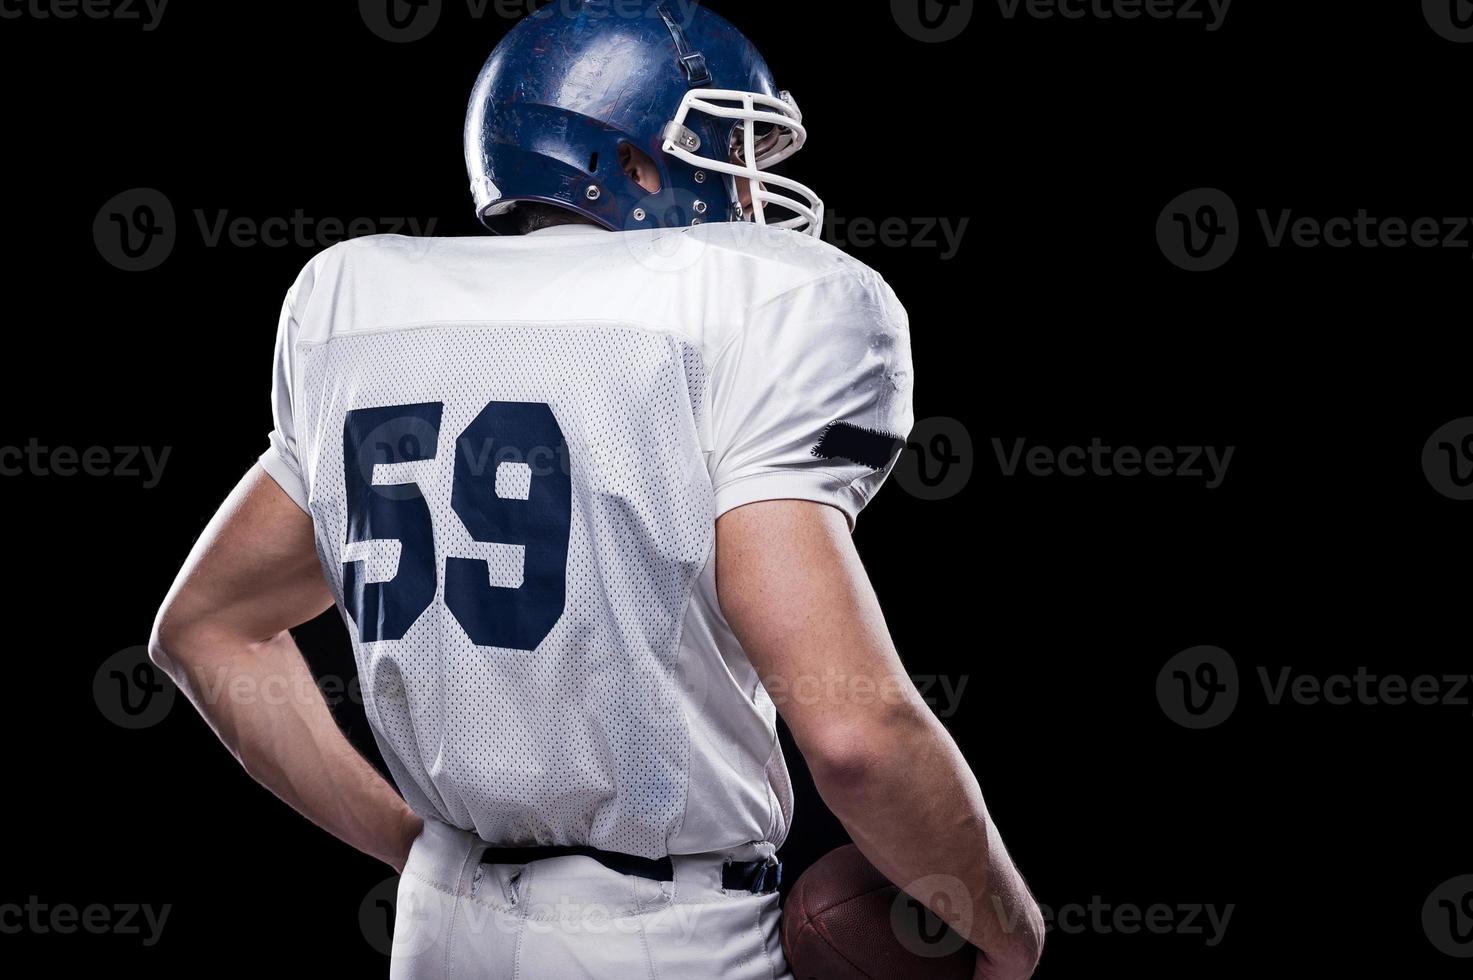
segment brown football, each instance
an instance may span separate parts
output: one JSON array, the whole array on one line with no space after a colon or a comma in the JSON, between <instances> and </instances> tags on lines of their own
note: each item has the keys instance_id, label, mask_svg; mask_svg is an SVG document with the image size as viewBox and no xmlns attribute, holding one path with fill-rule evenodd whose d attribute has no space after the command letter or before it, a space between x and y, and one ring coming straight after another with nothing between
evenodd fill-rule
<instances>
[{"instance_id":1,"label":"brown football","mask_svg":"<svg viewBox=\"0 0 1473 980\"><path fill-rule=\"evenodd\" d=\"M795 980L972 980L977 952L891 883L851 844L828 853L801 875L785 903L782 927L783 945Z\"/></svg>"}]
</instances>

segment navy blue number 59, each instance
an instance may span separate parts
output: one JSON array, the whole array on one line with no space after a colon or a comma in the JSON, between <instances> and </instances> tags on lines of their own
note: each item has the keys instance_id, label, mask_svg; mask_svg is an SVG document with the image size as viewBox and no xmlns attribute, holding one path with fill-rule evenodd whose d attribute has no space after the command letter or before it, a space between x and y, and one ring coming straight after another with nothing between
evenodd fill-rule
<instances>
[{"instance_id":1,"label":"navy blue number 59","mask_svg":"<svg viewBox=\"0 0 1473 980\"><path fill-rule=\"evenodd\" d=\"M568 458L565 436L549 406L539 403L492 402L457 438L451 507L474 541L522 546L524 554L523 582L514 588L492 586L486 560L446 556L445 605L476 645L534 651L560 618L566 603L566 570L571 522L571 479L566 467L534 466L526 499L499 496L496 489L498 463ZM384 582L366 582L365 561L343 562L345 603L363 642L400 640L434 601L438 563L431 511L417 483L374 485L374 466L424 461L436 457L444 404L440 402L350 411L344 422L344 465L347 513L347 542L398 541L401 547L396 576ZM490 468L481 447L496 447Z\"/></svg>"}]
</instances>

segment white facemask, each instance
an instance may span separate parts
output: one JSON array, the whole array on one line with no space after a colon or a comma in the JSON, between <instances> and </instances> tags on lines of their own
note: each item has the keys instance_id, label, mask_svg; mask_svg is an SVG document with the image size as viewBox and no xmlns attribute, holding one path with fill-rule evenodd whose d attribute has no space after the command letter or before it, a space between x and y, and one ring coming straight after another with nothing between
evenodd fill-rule
<instances>
[{"instance_id":1,"label":"white facemask","mask_svg":"<svg viewBox=\"0 0 1473 980\"><path fill-rule=\"evenodd\" d=\"M744 217L760 225L784 228L817 237L822 234L824 205L816 193L801 183L766 171L799 151L808 139L800 110L788 91L775 98L757 93L729 90L695 89L686 94L676 117L665 129L664 152L692 166L724 174L733 180L747 180L753 205ZM701 140L685 123L691 111L739 122L731 147L718 148L728 158L700 155ZM768 222L764 206L772 204L796 215L786 220Z\"/></svg>"}]
</instances>

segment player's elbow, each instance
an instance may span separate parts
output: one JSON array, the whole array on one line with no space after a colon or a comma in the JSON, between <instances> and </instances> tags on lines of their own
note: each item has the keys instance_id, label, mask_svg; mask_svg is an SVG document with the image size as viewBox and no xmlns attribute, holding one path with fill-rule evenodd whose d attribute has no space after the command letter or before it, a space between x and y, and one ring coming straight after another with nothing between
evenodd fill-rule
<instances>
[{"instance_id":1,"label":"player's elbow","mask_svg":"<svg viewBox=\"0 0 1473 980\"><path fill-rule=\"evenodd\" d=\"M1040 910L1035 905L1032 917L1036 922L1027 941L1022 962L1027 969L1019 973L1020 980L1025 980L1033 975L1041 959L1045 943L1045 928Z\"/></svg>"},{"instance_id":2,"label":"player's elbow","mask_svg":"<svg viewBox=\"0 0 1473 980\"><path fill-rule=\"evenodd\" d=\"M806 748L803 754L817 786L826 794L850 794L862 792L866 786L871 785L882 770L884 761L882 748L863 736L848 738L837 736Z\"/></svg>"},{"instance_id":3,"label":"player's elbow","mask_svg":"<svg viewBox=\"0 0 1473 980\"><path fill-rule=\"evenodd\" d=\"M1046 927L1041 910L1035 901L1028 897L1026 908L1006 925L1003 943L997 948L985 951L985 964L979 973L988 980L1028 980L1034 973L1040 961L1044 947Z\"/></svg>"},{"instance_id":4,"label":"player's elbow","mask_svg":"<svg viewBox=\"0 0 1473 980\"><path fill-rule=\"evenodd\" d=\"M982 968L981 974L988 980L1028 980L1038 968L1038 962L1043 956L1043 925L1038 924L1036 932L1031 926L1008 937L1012 942L1008 948L990 954L987 967Z\"/></svg>"},{"instance_id":5,"label":"player's elbow","mask_svg":"<svg viewBox=\"0 0 1473 980\"><path fill-rule=\"evenodd\" d=\"M181 661L181 651L187 647L187 640L183 637L185 632L178 623L170 619L168 605L157 614L148 645L148 655L153 664L171 677L175 676Z\"/></svg>"},{"instance_id":6,"label":"player's elbow","mask_svg":"<svg viewBox=\"0 0 1473 980\"><path fill-rule=\"evenodd\" d=\"M908 768L907 756L927 733L927 720L907 705L876 712L869 712L840 724L825 725L821 732L809 738L803 748L804 757L821 792L831 799L862 798L887 790L896 779L904 779Z\"/></svg>"},{"instance_id":7,"label":"player's elbow","mask_svg":"<svg viewBox=\"0 0 1473 980\"><path fill-rule=\"evenodd\" d=\"M180 672L206 644L204 637L207 625L198 616L190 615L182 604L174 596L160 608L156 616L148 645L149 657L153 663L176 681L180 680Z\"/></svg>"}]
</instances>

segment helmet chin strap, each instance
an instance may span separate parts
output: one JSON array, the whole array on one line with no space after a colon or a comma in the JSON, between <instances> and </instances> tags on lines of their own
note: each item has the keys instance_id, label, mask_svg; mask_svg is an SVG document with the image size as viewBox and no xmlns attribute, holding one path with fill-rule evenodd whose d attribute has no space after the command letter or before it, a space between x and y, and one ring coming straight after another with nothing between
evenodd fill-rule
<instances>
[{"instance_id":1,"label":"helmet chin strap","mask_svg":"<svg viewBox=\"0 0 1473 980\"><path fill-rule=\"evenodd\" d=\"M712 81L706 59L701 52L693 50L683 28L673 15L667 4L661 2L656 9L674 41L679 61L686 76L689 87L694 88L709 86ZM738 178L729 174L724 175L730 208L729 219L733 221L748 220L740 198ZM699 147L699 137L689 130L673 133L667 129L666 138L689 141L687 145L694 149Z\"/></svg>"},{"instance_id":2,"label":"helmet chin strap","mask_svg":"<svg viewBox=\"0 0 1473 980\"><path fill-rule=\"evenodd\" d=\"M731 201L732 221L747 221L746 209L741 200L739 180L736 176L728 174L723 176L727 184L729 199Z\"/></svg>"},{"instance_id":3,"label":"helmet chin strap","mask_svg":"<svg viewBox=\"0 0 1473 980\"><path fill-rule=\"evenodd\" d=\"M675 44L679 60L686 75L689 86L693 88L711 84L711 78L706 60L703 54L692 49L685 35L684 29L674 17L666 4L662 3L656 8L658 13L671 34Z\"/></svg>"}]
</instances>

